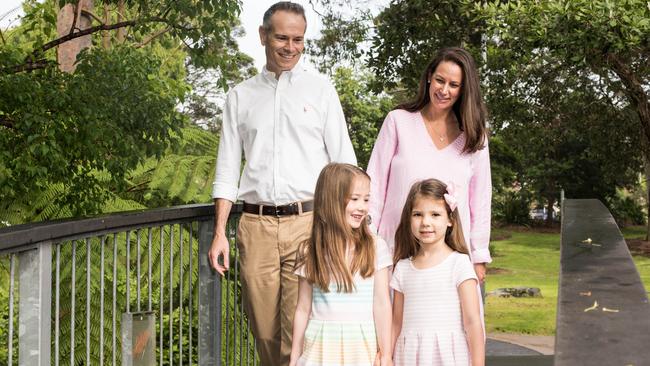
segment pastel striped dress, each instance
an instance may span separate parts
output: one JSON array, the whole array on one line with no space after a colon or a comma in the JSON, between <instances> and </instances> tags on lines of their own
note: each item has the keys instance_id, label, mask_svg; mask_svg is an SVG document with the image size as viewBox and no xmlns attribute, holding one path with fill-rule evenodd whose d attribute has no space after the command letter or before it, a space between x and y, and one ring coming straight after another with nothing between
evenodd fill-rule
<instances>
[{"instance_id":1,"label":"pastel striped dress","mask_svg":"<svg viewBox=\"0 0 650 366\"><path fill-rule=\"evenodd\" d=\"M396 291L401 292L404 296L403 320L401 332L396 343L394 353L394 366L470 366L469 350L463 326L460 302L457 287L464 281L477 278L472 264L468 255L453 252L439 264L425 269L418 269L412 265L412 259L403 259L396 264L390 285Z\"/></svg>"},{"instance_id":2,"label":"pastel striped dress","mask_svg":"<svg viewBox=\"0 0 650 366\"><path fill-rule=\"evenodd\" d=\"M304 338L303 353L296 364L308 366L314 365L327 366L372 366L378 350L373 313L374 276L365 279L356 273L354 280L356 290L350 293L338 292L335 283L330 284L330 292L326 293L314 285L312 293L312 310ZM390 253L387 245L383 239L375 237L376 254L375 271L391 266L392 262ZM297 275L303 275L303 271L298 270Z\"/></svg>"}]
</instances>

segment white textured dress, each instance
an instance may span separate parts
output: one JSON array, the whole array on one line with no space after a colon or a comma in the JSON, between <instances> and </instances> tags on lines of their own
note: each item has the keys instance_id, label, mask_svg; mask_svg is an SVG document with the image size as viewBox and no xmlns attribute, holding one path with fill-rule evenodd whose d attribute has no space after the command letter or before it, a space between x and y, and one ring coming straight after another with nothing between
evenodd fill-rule
<instances>
[{"instance_id":1,"label":"white textured dress","mask_svg":"<svg viewBox=\"0 0 650 366\"><path fill-rule=\"evenodd\" d=\"M461 307L457 288L463 282L470 279L477 279L475 272L468 255L453 252L439 264L425 269L418 269L413 266L411 259L403 259L396 264L390 286L404 295L403 322L401 332L397 340L394 352L394 365L423 366L427 365L446 366L465 366L470 365L469 351L466 336L463 328Z\"/></svg>"}]
</instances>

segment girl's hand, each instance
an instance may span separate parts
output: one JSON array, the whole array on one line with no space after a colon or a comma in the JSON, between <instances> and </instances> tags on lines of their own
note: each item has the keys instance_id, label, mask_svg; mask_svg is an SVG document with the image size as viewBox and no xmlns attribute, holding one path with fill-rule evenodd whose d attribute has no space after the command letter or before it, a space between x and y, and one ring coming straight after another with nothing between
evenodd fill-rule
<instances>
[{"instance_id":1,"label":"girl's hand","mask_svg":"<svg viewBox=\"0 0 650 366\"><path fill-rule=\"evenodd\" d=\"M297 359L293 357L291 357L290 361L289 366L296 366L297 364Z\"/></svg>"},{"instance_id":2,"label":"girl's hand","mask_svg":"<svg viewBox=\"0 0 650 366\"><path fill-rule=\"evenodd\" d=\"M375 358L374 363L373 361L373 366L381 366L381 351L378 351Z\"/></svg>"},{"instance_id":3,"label":"girl's hand","mask_svg":"<svg viewBox=\"0 0 650 366\"><path fill-rule=\"evenodd\" d=\"M385 356L387 357L381 357L380 364L380 366L393 366L393 362L391 357Z\"/></svg>"}]
</instances>

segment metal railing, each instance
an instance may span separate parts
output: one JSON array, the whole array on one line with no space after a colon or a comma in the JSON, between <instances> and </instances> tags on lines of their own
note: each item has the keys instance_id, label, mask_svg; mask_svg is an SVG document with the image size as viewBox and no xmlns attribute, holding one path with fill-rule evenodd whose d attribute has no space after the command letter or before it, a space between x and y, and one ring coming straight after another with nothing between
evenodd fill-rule
<instances>
[{"instance_id":1,"label":"metal railing","mask_svg":"<svg viewBox=\"0 0 650 366\"><path fill-rule=\"evenodd\" d=\"M240 207L233 207L227 229L231 242L231 262L234 266L223 279L210 268L207 256L212 237L214 210L213 205L192 205L163 209L122 213L87 219L21 225L0 229L0 364L15 365L119 365L131 363L122 354L123 348L142 358L147 347L152 351L157 365L256 365L257 359L248 321L243 310L235 236ZM122 314L153 314L155 318L155 334L133 335L134 343L122 348L122 340L126 331L122 325Z\"/></svg>"}]
</instances>

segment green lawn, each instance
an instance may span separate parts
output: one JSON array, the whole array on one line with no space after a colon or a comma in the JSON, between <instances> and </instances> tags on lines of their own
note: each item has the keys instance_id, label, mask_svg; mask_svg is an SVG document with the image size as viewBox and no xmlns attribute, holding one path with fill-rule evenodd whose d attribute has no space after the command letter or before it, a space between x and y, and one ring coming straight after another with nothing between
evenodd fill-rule
<instances>
[{"instance_id":1,"label":"green lawn","mask_svg":"<svg viewBox=\"0 0 650 366\"><path fill-rule=\"evenodd\" d=\"M559 233L551 233L535 232L534 229L516 228L511 230L505 229L494 229L493 238L502 240L492 240L493 260L487 282L487 292L498 288L523 286L540 288L543 298L506 298L486 297L486 331L491 332L518 333L540 335L554 335L555 329L559 265L559 255L560 237ZM650 290L650 258L635 256L634 259L646 288ZM638 238L646 235L643 227L624 228L623 233L626 238Z\"/></svg>"}]
</instances>

